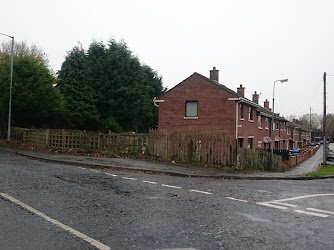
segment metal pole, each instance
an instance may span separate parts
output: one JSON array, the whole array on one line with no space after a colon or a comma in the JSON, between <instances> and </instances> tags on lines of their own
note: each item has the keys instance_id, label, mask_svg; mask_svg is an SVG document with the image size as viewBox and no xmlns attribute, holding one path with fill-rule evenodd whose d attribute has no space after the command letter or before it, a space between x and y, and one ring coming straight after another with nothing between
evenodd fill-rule
<instances>
[{"instance_id":1,"label":"metal pole","mask_svg":"<svg viewBox=\"0 0 334 250\"><path fill-rule=\"evenodd\" d=\"M274 168L274 155L273 151L274 143L274 101L275 85L276 81L275 80L273 87L273 96L272 113L272 117L271 134L271 140L272 138L271 147L271 169L273 172Z\"/></svg>"},{"instance_id":2,"label":"metal pole","mask_svg":"<svg viewBox=\"0 0 334 250\"><path fill-rule=\"evenodd\" d=\"M7 144L11 143L10 142L11 132L11 115L12 97L12 93L13 75L13 63L14 45L14 36L11 36L12 40L11 55L11 64L10 81L9 98L9 104L8 125L7 140Z\"/></svg>"},{"instance_id":3,"label":"metal pole","mask_svg":"<svg viewBox=\"0 0 334 250\"><path fill-rule=\"evenodd\" d=\"M312 129L311 116L312 107L310 107L310 140L309 142L311 145L312 141Z\"/></svg>"},{"instance_id":4,"label":"metal pole","mask_svg":"<svg viewBox=\"0 0 334 250\"><path fill-rule=\"evenodd\" d=\"M11 130L11 115L12 93L13 75L13 64L14 46L14 36L11 36L6 34L0 33L0 35L3 35L8 37L12 39L11 54L11 63L10 76L10 80L9 97L9 104L8 119L8 123L7 140L7 144L11 143L10 142Z\"/></svg>"},{"instance_id":5,"label":"metal pole","mask_svg":"<svg viewBox=\"0 0 334 250\"><path fill-rule=\"evenodd\" d=\"M325 71L323 76L324 84L324 99L323 116L323 167L326 167L326 145L327 147L326 138L326 73Z\"/></svg>"},{"instance_id":6,"label":"metal pole","mask_svg":"<svg viewBox=\"0 0 334 250\"><path fill-rule=\"evenodd\" d=\"M274 100L275 88L275 84L276 82L280 82L283 83L288 81L288 79L281 79L283 80L278 80L274 81L273 90L273 99L272 116L271 133L271 140L272 138L271 146L271 166L272 172L274 169L274 155L273 151L274 145Z\"/></svg>"}]
</instances>

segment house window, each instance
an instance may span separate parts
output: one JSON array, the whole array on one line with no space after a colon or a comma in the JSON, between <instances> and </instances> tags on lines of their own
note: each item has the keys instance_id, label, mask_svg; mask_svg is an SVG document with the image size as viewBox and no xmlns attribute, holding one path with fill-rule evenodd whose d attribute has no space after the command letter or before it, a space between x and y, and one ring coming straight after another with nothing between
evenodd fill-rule
<instances>
[{"instance_id":1,"label":"house window","mask_svg":"<svg viewBox=\"0 0 334 250\"><path fill-rule=\"evenodd\" d=\"M242 119L244 119L244 113L243 115L244 111L244 106L241 102L240 104L240 119L244 120Z\"/></svg>"},{"instance_id":2,"label":"house window","mask_svg":"<svg viewBox=\"0 0 334 250\"><path fill-rule=\"evenodd\" d=\"M248 138L248 143L247 148L252 149L253 147L253 138Z\"/></svg>"},{"instance_id":3,"label":"house window","mask_svg":"<svg viewBox=\"0 0 334 250\"><path fill-rule=\"evenodd\" d=\"M265 120L265 126L267 130L269 127L269 122L267 116Z\"/></svg>"},{"instance_id":4,"label":"house window","mask_svg":"<svg viewBox=\"0 0 334 250\"><path fill-rule=\"evenodd\" d=\"M243 147L243 138L238 138L238 147L241 148Z\"/></svg>"},{"instance_id":5,"label":"house window","mask_svg":"<svg viewBox=\"0 0 334 250\"><path fill-rule=\"evenodd\" d=\"M249 120L252 121L253 121L253 108L251 107L249 107Z\"/></svg>"},{"instance_id":6,"label":"house window","mask_svg":"<svg viewBox=\"0 0 334 250\"><path fill-rule=\"evenodd\" d=\"M260 114L258 117L258 127L261 128L262 128L262 119Z\"/></svg>"},{"instance_id":7,"label":"house window","mask_svg":"<svg viewBox=\"0 0 334 250\"><path fill-rule=\"evenodd\" d=\"M186 104L186 115L184 116L189 117L196 117L198 116L197 111L197 101L187 101Z\"/></svg>"}]
</instances>

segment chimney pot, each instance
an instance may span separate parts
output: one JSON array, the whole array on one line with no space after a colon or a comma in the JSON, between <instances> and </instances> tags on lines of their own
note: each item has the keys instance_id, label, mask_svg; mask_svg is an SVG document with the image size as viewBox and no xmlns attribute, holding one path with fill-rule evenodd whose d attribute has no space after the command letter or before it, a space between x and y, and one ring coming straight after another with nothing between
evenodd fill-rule
<instances>
[{"instance_id":1,"label":"chimney pot","mask_svg":"<svg viewBox=\"0 0 334 250\"><path fill-rule=\"evenodd\" d=\"M237 88L237 93L242 97L244 97L245 88L241 85L243 84L240 84L240 87Z\"/></svg>"},{"instance_id":2,"label":"chimney pot","mask_svg":"<svg viewBox=\"0 0 334 250\"><path fill-rule=\"evenodd\" d=\"M268 109L269 111L269 101L266 99L264 102L264 108Z\"/></svg>"},{"instance_id":3,"label":"chimney pot","mask_svg":"<svg viewBox=\"0 0 334 250\"><path fill-rule=\"evenodd\" d=\"M215 68L214 66L212 70L210 70L210 80L212 80L218 82L219 82L219 70L216 70L216 66Z\"/></svg>"},{"instance_id":4,"label":"chimney pot","mask_svg":"<svg viewBox=\"0 0 334 250\"><path fill-rule=\"evenodd\" d=\"M258 104L259 100L259 94L257 94L256 90L253 95L253 100L252 101L257 104Z\"/></svg>"}]
</instances>

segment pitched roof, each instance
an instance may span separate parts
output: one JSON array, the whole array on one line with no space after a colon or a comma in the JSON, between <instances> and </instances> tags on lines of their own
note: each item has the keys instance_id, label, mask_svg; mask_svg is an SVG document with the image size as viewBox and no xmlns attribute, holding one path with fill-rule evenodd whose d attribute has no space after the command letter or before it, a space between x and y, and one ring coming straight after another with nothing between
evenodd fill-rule
<instances>
[{"instance_id":1,"label":"pitched roof","mask_svg":"<svg viewBox=\"0 0 334 250\"><path fill-rule=\"evenodd\" d=\"M241 96L234 91L225 86L226 85L221 84L214 80L212 80L196 72L194 72L194 73L175 86L163 94L157 99L159 99L165 95L166 94L173 90L173 89L177 87L186 81L190 78L196 76L197 76L205 80L209 83L213 84L219 87L223 90L235 96L236 97L237 97Z\"/></svg>"}]
</instances>

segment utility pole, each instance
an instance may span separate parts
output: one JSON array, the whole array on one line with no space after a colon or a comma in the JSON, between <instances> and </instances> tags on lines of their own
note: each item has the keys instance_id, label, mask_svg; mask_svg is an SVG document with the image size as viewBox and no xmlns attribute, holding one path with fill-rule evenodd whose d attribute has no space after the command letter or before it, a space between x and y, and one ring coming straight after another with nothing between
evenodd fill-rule
<instances>
[{"instance_id":1,"label":"utility pole","mask_svg":"<svg viewBox=\"0 0 334 250\"><path fill-rule=\"evenodd\" d=\"M311 135L310 139L310 143L312 143L312 124L311 115L312 107L310 107L310 137Z\"/></svg>"},{"instance_id":2,"label":"utility pole","mask_svg":"<svg viewBox=\"0 0 334 250\"><path fill-rule=\"evenodd\" d=\"M323 118L323 167L326 167L326 149L327 145L326 140L326 73L325 71L323 76L324 84L324 97Z\"/></svg>"},{"instance_id":3,"label":"utility pole","mask_svg":"<svg viewBox=\"0 0 334 250\"><path fill-rule=\"evenodd\" d=\"M11 134L11 116L12 110L11 112L12 106L12 94L13 76L13 63L14 45L14 36L7 35L2 33L0 33L0 35L3 35L8 37L12 39L11 52L11 59L10 74L10 78L9 95L9 101L8 118L8 122L7 139L7 144L11 143L10 142Z\"/></svg>"}]
</instances>

